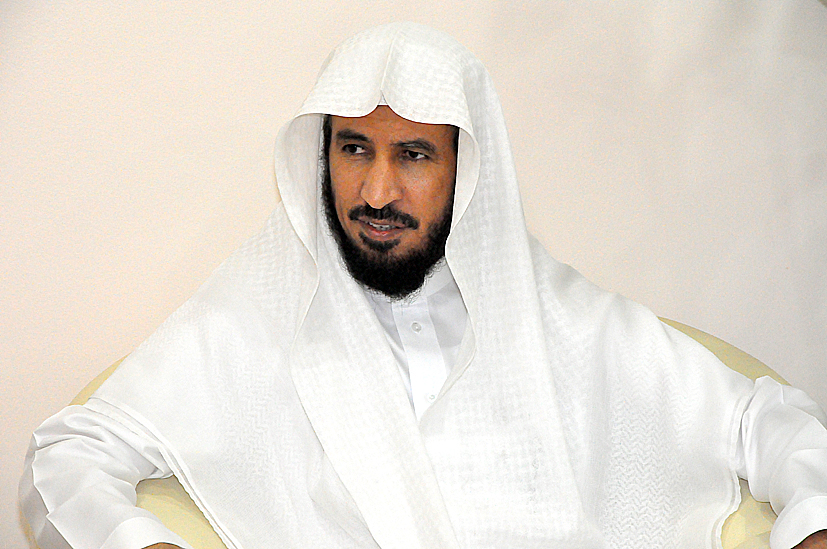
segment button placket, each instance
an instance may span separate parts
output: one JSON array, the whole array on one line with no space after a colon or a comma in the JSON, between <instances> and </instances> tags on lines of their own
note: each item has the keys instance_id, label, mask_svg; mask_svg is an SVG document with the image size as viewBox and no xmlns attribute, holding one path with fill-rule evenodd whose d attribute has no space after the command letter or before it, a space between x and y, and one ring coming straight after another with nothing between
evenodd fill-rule
<instances>
[{"instance_id":1,"label":"button placket","mask_svg":"<svg viewBox=\"0 0 827 549\"><path fill-rule=\"evenodd\" d=\"M435 402L446 376L444 360L431 317L427 300L424 296L411 303L394 304L393 311L407 359L410 384L415 413L419 418L429 406Z\"/></svg>"}]
</instances>

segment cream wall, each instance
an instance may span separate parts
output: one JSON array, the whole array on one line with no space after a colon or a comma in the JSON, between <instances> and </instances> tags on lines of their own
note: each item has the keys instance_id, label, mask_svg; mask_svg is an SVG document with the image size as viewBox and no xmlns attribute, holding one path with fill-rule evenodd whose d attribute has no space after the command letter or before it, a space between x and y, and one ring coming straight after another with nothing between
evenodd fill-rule
<instances>
[{"instance_id":1,"label":"cream wall","mask_svg":"<svg viewBox=\"0 0 827 549\"><path fill-rule=\"evenodd\" d=\"M343 38L367 26L394 20L415 20L449 31L485 61L497 84L509 124L530 225L556 257L570 263L602 285L645 303L659 313L719 335L764 361L827 404L827 9L814 0L759 2L457 2L427 1L400 5L327 1L312 3L145 1L128 3L0 1L0 367L2 371L2 446L0 474L0 538L9 549L26 547L14 495L29 434L47 416L57 411L98 371L133 348L199 285L219 262L260 226L277 200L270 154L278 127L295 111L329 49Z\"/></svg>"}]
</instances>

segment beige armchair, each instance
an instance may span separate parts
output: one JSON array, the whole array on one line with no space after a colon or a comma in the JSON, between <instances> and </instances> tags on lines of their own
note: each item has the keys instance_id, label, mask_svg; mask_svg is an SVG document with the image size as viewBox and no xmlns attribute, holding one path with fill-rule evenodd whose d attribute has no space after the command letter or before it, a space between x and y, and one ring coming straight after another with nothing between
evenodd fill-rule
<instances>
[{"instance_id":1,"label":"beige armchair","mask_svg":"<svg viewBox=\"0 0 827 549\"><path fill-rule=\"evenodd\" d=\"M163 523L197 549L226 549L225 545L211 527L202 513L191 500L175 477L160 480L147 480L139 483L137 490L137 505L157 515ZM723 549L760 549L769 548L769 533L776 516L768 504L755 501L750 494L745 482L741 481L742 502L738 510L726 520L722 532ZM781 382L786 383L780 376L758 360L721 340L694 328L666 319L661 319L667 324L685 333L705 346L729 367L753 379L767 375ZM118 367L120 360L94 379L73 400L72 404L83 404L94 391Z\"/></svg>"}]
</instances>

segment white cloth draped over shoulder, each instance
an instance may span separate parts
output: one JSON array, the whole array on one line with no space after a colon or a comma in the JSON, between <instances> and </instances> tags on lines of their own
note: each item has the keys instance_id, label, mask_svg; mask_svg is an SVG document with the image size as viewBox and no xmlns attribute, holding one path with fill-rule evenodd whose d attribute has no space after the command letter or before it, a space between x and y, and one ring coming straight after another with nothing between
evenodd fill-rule
<instances>
[{"instance_id":1,"label":"white cloth draped over shoulder","mask_svg":"<svg viewBox=\"0 0 827 549\"><path fill-rule=\"evenodd\" d=\"M723 367L708 351L663 324L644 308L593 286L570 268L554 261L526 231L504 118L489 76L479 61L447 35L413 24L393 24L364 31L332 52L302 109L279 133L275 168L282 200L263 231L230 257L189 301L121 365L86 405L158 444L159 453L230 547L252 549L277 547L400 548L542 547L681 548L716 547L722 522L738 505L736 458L742 415L752 396L753 383ZM468 322L457 360L438 399L416 420L392 351L365 295L343 268L320 208L319 184L322 113L363 117L383 98L398 115L417 122L451 124L460 128L454 217L445 255L468 311Z\"/></svg>"}]
</instances>

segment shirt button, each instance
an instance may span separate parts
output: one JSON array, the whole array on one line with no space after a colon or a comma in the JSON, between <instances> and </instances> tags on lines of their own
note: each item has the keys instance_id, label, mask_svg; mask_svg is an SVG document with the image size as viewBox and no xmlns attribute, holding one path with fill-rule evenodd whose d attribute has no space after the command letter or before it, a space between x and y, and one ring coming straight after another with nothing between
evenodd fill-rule
<instances>
[{"instance_id":1,"label":"shirt button","mask_svg":"<svg viewBox=\"0 0 827 549\"><path fill-rule=\"evenodd\" d=\"M431 394L427 396L429 401L434 401L436 397L437 396L433 394Z\"/></svg>"},{"instance_id":2,"label":"shirt button","mask_svg":"<svg viewBox=\"0 0 827 549\"><path fill-rule=\"evenodd\" d=\"M414 332L418 333L420 332L422 328L421 326L418 322L414 322L411 324L411 328Z\"/></svg>"}]
</instances>

